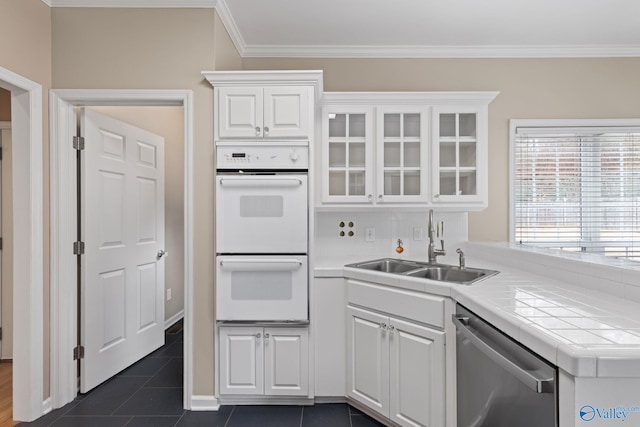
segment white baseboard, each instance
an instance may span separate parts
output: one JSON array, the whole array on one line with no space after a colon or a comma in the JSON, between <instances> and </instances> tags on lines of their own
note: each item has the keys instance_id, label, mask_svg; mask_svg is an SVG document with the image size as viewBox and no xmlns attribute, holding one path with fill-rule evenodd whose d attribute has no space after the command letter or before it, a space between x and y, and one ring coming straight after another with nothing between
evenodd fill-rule
<instances>
[{"instance_id":1,"label":"white baseboard","mask_svg":"<svg viewBox=\"0 0 640 427\"><path fill-rule=\"evenodd\" d=\"M42 414L44 415L52 411L52 401L51 397L50 397L43 401L42 406Z\"/></svg>"},{"instance_id":2,"label":"white baseboard","mask_svg":"<svg viewBox=\"0 0 640 427\"><path fill-rule=\"evenodd\" d=\"M342 403L346 403L346 397L342 396L332 397L323 396L319 397L317 395L313 401L317 404L321 404Z\"/></svg>"},{"instance_id":3,"label":"white baseboard","mask_svg":"<svg viewBox=\"0 0 640 427\"><path fill-rule=\"evenodd\" d=\"M193 395L191 399L191 411L218 411L220 407L220 404L218 400L215 396L205 395Z\"/></svg>"},{"instance_id":4,"label":"white baseboard","mask_svg":"<svg viewBox=\"0 0 640 427\"><path fill-rule=\"evenodd\" d=\"M181 310L181 311L177 313L168 319L165 320L165 330L172 326L183 318L184 318L184 310Z\"/></svg>"}]
</instances>

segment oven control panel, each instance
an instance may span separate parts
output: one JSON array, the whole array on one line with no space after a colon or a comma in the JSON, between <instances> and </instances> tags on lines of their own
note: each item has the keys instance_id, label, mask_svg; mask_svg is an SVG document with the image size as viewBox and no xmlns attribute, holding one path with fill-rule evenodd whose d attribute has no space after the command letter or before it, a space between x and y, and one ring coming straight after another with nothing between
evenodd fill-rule
<instances>
[{"instance_id":1,"label":"oven control panel","mask_svg":"<svg viewBox=\"0 0 640 427\"><path fill-rule=\"evenodd\" d=\"M308 169L309 161L308 146L218 146L216 149L216 169L286 169L293 170Z\"/></svg>"}]
</instances>

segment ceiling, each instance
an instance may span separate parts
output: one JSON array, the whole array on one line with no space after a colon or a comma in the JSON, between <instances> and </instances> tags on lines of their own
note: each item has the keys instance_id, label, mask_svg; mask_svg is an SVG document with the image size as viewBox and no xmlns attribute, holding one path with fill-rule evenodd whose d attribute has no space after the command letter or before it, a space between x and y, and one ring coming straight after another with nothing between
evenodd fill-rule
<instances>
[{"instance_id":1,"label":"ceiling","mask_svg":"<svg viewBox=\"0 0 640 427\"><path fill-rule=\"evenodd\" d=\"M640 56L640 1L635 0L401 0L125 0L42 0L54 7L76 6L123 7L215 7L242 57L627 57Z\"/></svg>"}]
</instances>

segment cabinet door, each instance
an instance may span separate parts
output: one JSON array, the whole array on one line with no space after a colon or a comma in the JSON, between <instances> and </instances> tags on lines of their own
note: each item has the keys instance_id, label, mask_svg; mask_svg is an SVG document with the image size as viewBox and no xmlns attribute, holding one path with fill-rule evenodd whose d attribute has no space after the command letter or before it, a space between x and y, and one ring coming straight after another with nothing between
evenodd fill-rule
<instances>
[{"instance_id":1,"label":"cabinet door","mask_svg":"<svg viewBox=\"0 0 640 427\"><path fill-rule=\"evenodd\" d=\"M347 311L348 320L347 337L347 395L385 416L389 416L389 348L387 336L388 318L368 311L348 306Z\"/></svg>"},{"instance_id":2,"label":"cabinet door","mask_svg":"<svg viewBox=\"0 0 640 427\"><path fill-rule=\"evenodd\" d=\"M265 394L270 395L307 396L309 388L308 330L303 328L266 328L264 332L265 358Z\"/></svg>"},{"instance_id":3,"label":"cabinet door","mask_svg":"<svg viewBox=\"0 0 640 427\"><path fill-rule=\"evenodd\" d=\"M264 393L263 380L263 329L258 327L219 327L219 394L241 394L260 395Z\"/></svg>"},{"instance_id":4,"label":"cabinet door","mask_svg":"<svg viewBox=\"0 0 640 427\"><path fill-rule=\"evenodd\" d=\"M410 323L391 318L389 336L390 346L390 419L401 425L414 427L421 426L436 427L445 425L444 344L444 332L434 330Z\"/></svg>"},{"instance_id":5,"label":"cabinet door","mask_svg":"<svg viewBox=\"0 0 640 427\"><path fill-rule=\"evenodd\" d=\"M487 152L486 129L484 125L486 121L486 109L471 108L440 108L435 110L433 121L433 203L454 203L487 204Z\"/></svg>"},{"instance_id":6,"label":"cabinet door","mask_svg":"<svg viewBox=\"0 0 640 427\"><path fill-rule=\"evenodd\" d=\"M411 109L396 107L377 108L376 156L377 160L376 170L377 174L376 199L378 203L427 203L428 161L428 110L424 108Z\"/></svg>"},{"instance_id":7,"label":"cabinet door","mask_svg":"<svg viewBox=\"0 0 640 427\"><path fill-rule=\"evenodd\" d=\"M292 86L288 87L264 87L264 120L263 137L268 138L305 138L309 137L310 128L309 107L309 88L300 86Z\"/></svg>"},{"instance_id":8,"label":"cabinet door","mask_svg":"<svg viewBox=\"0 0 640 427\"><path fill-rule=\"evenodd\" d=\"M373 110L369 108L327 107L323 109L322 184L323 203L373 203L373 127L372 122Z\"/></svg>"},{"instance_id":9,"label":"cabinet door","mask_svg":"<svg viewBox=\"0 0 640 427\"><path fill-rule=\"evenodd\" d=\"M217 103L218 127L217 131L219 138L262 138L263 134L263 89L258 87L222 87L217 89L218 93Z\"/></svg>"}]
</instances>

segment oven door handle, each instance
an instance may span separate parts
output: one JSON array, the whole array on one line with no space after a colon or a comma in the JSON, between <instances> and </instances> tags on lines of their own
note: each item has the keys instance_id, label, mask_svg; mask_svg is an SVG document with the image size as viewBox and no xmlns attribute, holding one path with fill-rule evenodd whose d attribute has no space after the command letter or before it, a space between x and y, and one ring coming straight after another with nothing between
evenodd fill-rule
<instances>
[{"instance_id":1,"label":"oven door handle","mask_svg":"<svg viewBox=\"0 0 640 427\"><path fill-rule=\"evenodd\" d=\"M239 259L227 259L229 258L218 261L222 270L227 271L294 271L300 269L303 264L303 262L297 259L272 259L268 260L262 259L243 258Z\"/></svg>"},{"instance_id":2,"label":"oven door handle","mask_svg":"<svg viewBox=\"0 0 640 427\"><path fill-rule=\"evenodd\" d=\"M232 178L228 177L220 178L219 182L221 186L232 188L245 188L249 187L253 188L260 187L296 187L303 184L303 180L296 177L290 177L268 178L256 176L246 176L244 177L238 177Z\"/></svg>"},{"instance_id":3,"label":"oven door handle","mask_svg":"<svg viewBox=\"0 0 640 427\"><path fill-rule=\"evenodd\" d=\"M537 371L531 371L519 366L515 363L504 356L493 348L479 337L473 333L469 327L469 317L453 314L452 319L458 330L475 346L496 363L528 387L537 393L554 393L554 378L541 377Z\"/></svg>"}]
</instances>

